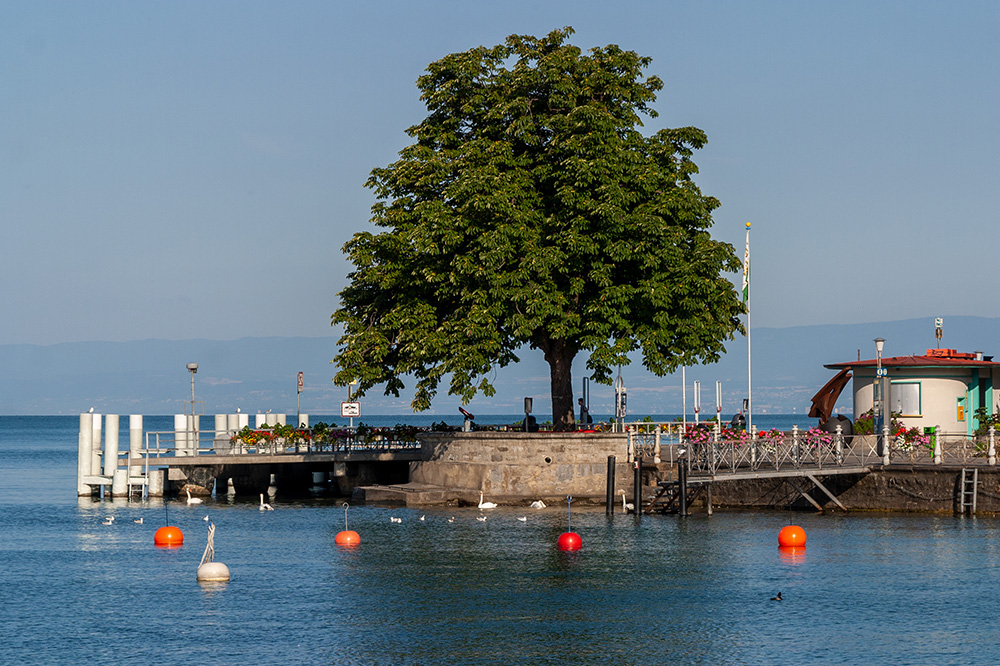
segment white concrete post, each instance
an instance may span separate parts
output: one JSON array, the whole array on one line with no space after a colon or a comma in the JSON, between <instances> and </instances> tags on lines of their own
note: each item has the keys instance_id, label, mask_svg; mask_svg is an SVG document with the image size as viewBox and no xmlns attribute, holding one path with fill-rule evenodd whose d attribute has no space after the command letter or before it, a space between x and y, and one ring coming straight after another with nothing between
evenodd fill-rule
<instances>
[{"instance_id":1,"label":"white concrete post","mask_svg":"<svg viewBox=\"0 0 1000 666\"><path fill-rule=\"evenodd\" d=\"M263 425L266 425L267 421L267 414L261 414L259 413L255 415L255 429L261 429Z\"/></svg>"},{"instance_id":2,"label":"white concrete post","mask_svg":"<svg viewBox=\"0 0 1000 666\"><path fill-rule=\"evenodd\" d=\"M838 424L836 427L835 436L835 455L836 463L839 465L843 463L843 437L842 426Z\"/></svg>"},{"instance_id":3,"label":"white concrete post","mask_svg":"<svg viewBox=\"0 0 1000 666\"><path fill-rule=\"evenodd\" d=\"M101 436L102 424L102 418L101 414L93 413L92 434L92 459L90 469L91 475L100 475L102 467L102 440Z\"/></svg>"},{"instance_id":4,"label":"white concrete post","mask_svg":"<svg viewBox=\"0 0 1000 666\"><path fill-rule=\"evenodd\" d=\"M161 497L164 495L166 482L166 470L161 469L149 470L148 487L148 495L152 497Z\"/></svg>"},{"instance_id":5,"label":"white concrete post","mask_svg":"<svg viewBox=\"0 0 1000 666\"><path fill-rule=\"evenodd\" d=\"M89 413L80 413L80 424L78 444L78 496L88 496L92 494L92 490L89 484L85 483L85 478L91 475L93 426L92 422L93 418L93 414Z\"/></svg>"},{"instance_id":6,"label":"white concrete post","mask_svg":"<svg viewBox=\"0 0 1000 666\"><path fill-rule=\"evenodd\" d=\"M633 437L634 430L634 426L632 426L627 429L627 462L633 462L635 458L634 444Z\"/></svg>"},{"instance_id":7,"label":"white concrete post","mask_svg":"<svg viewBox=\"0 0 1000 666\"><path fill-rule=\"evenodd\" d=\"M942 457L941 434L940 426L936 426L935 429L934 435L933 460L934 464L938 465L942 464Z\"/></svg>"},{"instance_id":8,"label":"white concrete post","mask_svg":"<svg viewBox=\"0 0 1000 666\"><path fill-rule=\"evenodd\" d=\"M142 458L143 440L143 416L134 414L129 416L129 446L130 456L133 461L140 461L140 464L131 465L129 472L131 476L138 476L142 474L143 466L141 463Z\"/></svg>"},{"instance_id":9,"label":"white concrete post","mask_svg":"<svg viewBox=\"0 0 1000 666\"><path fill-rule=\"evenodd\" d=\"M228 418L227 414L216 414L214 417L214 447L217 453L225 453L229 451Z\"/></svg>"},{"instance_id":10,"label":"white concrete post","mask_svg":"<svg viewBox=\"0 0 1000 666\"><path fill-rule=\"evenodd\" d=\"M298 417L299 424L298 422L295 427L300 427L304 426L306 428L310 428L309 421L309 415L300 413Z\"/></svg>"},{"instance_id":11,"label":"white concrete post","mask_svg":"<svg viewBox=\"0 0 1000 666\"><path fill-rule=\"evenodd\" d=\"M265 414L265 423L270 426L277 425L278 421L277 416L279 415L271 413L273 414Z\"/></svg>"},{"instance_id":12,"label":"white concrete post","mask_svg":"<svg viewBox=\"0 0 1000 666\"><path fill-rule=\"evenodd\" d=\"M188 455L188 446L187 441L188 437L187 428L187 414L174 414L174 421L175 449L175 456L179 457Z\"/></svg>"},{"instance_id":13,"label":"white concrete post","mask_svg":"<svg viewBox=\"0 0 1000 666\"><path fill-rule=\"evenodd\" d=\"M112 477L112 488L111 493L113 497L124 497L128 496L128 470L124 468L114 470Z\"/></svg>"},{"instance_id":14,"label":"white concrete post","mask_svg":"<svg viewBox=\"0 0 1000 666\"><path fill-rule=\"evenodd\" d=\"M751 430L750 434L751 440L751 465L755 466L757 462L758 445L757 426L755 425L751 425Z\"/></svg>"},{"instance_id":15,"label":"white concrete post","mask_svg":"<svg viewBox=\"0 0 1000 666\"><path fill-rule=\"evenodd\" d=\"M990 425L989 430L988 462L989 465L996 465L997 459L995 441L995 429L993 425Z\"/></svg>"},{"instance_id":16,"label":"white concrete post","mask_svg":"<svg viewBox=\"0 0 1000 666\"><path fill-rule=\"evenodd\" d=\"M104 476L113 477L118 466L119 438L119 415L115 414L108 414L105 418L106 420L105 429L104 472Z\"/></svg>"},{"instance_id":17,"label":"white concrete post","mask_svg":"<svg viewBox=\"0 0 1000 666\"><path fill-rule=\"evenodd\" d=\"M654 463L661 463L661 426L657 424L655 431L654 438L655 436L654 445Z\"/></svg>"},{"instance_id":18,"label":"white concrete post","mask_svg":"<svg viewBox=\"0 0 1000 666\"><path fill-rule=\"evenodd\" d=\"M274 414L275 420L273 425L287 425L287 414Z\"/></svg>"},{"instance_id":19,"label":"white concrete post","mask_svg":"<svg viewBox=\"0 0 1000 666\"><path fill-rule=\"evenodd\" d=\"M237 429L241 430L245 427L249 427L249 414L243 413L237 413Z\"/></svg>"},{"instance_id":20,"label":"white concrete post","mask_svg":"<svg viewBox=\"0 0 1000 666\"><path fill-rule=\"evenodd\" d=\"M890 436L890 430L888 425L883 425L882 435L883 439L883 445L882 450L883 454L882 459L882 463L886 466L890 464L890 449L891 445Z\"/></svg>"}]
</instances>

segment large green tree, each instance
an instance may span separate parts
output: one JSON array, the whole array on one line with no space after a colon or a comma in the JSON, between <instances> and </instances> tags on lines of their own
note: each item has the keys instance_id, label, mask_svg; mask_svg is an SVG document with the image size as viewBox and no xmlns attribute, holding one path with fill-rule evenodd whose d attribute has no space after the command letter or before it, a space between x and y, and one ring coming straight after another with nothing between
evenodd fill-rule
<instances>
[{"instance_id":1,"label":"large green tree","mask_svg":"<svg viewBox=\"0 0 1000 666\"><path fill-rule=\"evenodd\" d=\"M550 369L553 418L558 428L573 426L572 362L579 352L588 353L587 368L595 382L610 383L614 367L629 364L628 352L641 349L644 367L660 376L682 366L716 361L740 326L743 305L725 273L738 271L740 264L733 246L712 239L709 232L717 199L703 195L691 178L698 171L690 156L708 140L698 128L664 129L647 136L640 132L641 115L656 117L650 106L663 82L642 73L652 60L612 45L583 52L567 42L573 30L567 27L541 38L512 35L501 45L449 55L431 64L417 82L429 114L406 132L416 141L401 151L397 162L373 170L366 185L377 193L372 222L387 231L357 233L344 247L355 267L331 322L343 326L335 383L358 382L359 394L379 384L397 397L406 377L415 379L414 410L428 409L442 379L450 374L449 392L467 402L479 392L492 396L491 371L519 360L517 352L525 343L542 351Z\"/></svg>"}]
</instances>

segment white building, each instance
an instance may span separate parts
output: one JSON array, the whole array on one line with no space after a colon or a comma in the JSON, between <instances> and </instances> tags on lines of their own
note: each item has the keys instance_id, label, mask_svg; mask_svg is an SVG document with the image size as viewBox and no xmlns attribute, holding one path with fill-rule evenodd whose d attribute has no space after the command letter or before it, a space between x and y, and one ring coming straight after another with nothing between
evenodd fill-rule
<instances>
[{"instance_id":1,"label":"white building","mask_svg":"<svg viewBox=\"0 0 1000 666\"><path fill-rule=\"evenodd\" d=\"M1000 404L1000 363L993 362L992 356L983 356L982 352L960 353L953 349L928 349L926 355L882 358L881 365L886 370L889 381L888 402L892 413L897 413L904 426L920 428L938 426L942 432L972 434L979 426L975 411L985 406L987 415L996 413ZM853 402L855 419L872 408L877 362L873 359L824 365L831 369L847 369L853 371Z\"/></svg>"}]
</instances>

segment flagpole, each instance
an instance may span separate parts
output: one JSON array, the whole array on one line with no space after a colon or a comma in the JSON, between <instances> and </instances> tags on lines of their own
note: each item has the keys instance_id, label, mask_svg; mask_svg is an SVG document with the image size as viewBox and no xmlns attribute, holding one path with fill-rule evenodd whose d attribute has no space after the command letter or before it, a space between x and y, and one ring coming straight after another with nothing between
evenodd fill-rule
<instances>
[{"instance_id":1,"label":"flagpole","mask_svg":"<svg viewBox=\"0 0 1000 666\"><path fill-rule=\"evenodd\" d=\"M751 354L750 279L750 234L751 222L746 222L746 238L744 262L743 289L743 295L747 310L746 317L746 330L748 350L747 358L748 376L747 421L747 432L752 434L752 375Z\"/></svg>"}]
</instances>

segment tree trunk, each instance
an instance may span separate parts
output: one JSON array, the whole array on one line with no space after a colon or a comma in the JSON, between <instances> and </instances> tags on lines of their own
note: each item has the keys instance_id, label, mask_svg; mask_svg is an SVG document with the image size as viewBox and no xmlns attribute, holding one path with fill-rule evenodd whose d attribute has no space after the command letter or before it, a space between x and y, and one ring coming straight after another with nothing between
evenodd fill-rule
<instances>
[{"instance_id":1,"label":"tree trunk","mask_svg":"<svg viewBox=\"0 0 1000 666\"><path fill-rule=\"evenodd\" d=\"M544 352L544 356L550 367L550 386L553 422L555 430L562 431L575 430L575 424L572 385L572 363L577 350L563 340L554 340L548 339L540 346Z\"/></svg>"}]
</instances>

